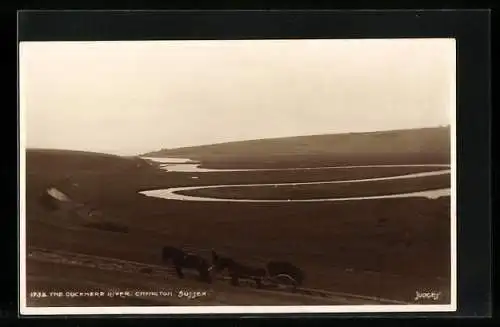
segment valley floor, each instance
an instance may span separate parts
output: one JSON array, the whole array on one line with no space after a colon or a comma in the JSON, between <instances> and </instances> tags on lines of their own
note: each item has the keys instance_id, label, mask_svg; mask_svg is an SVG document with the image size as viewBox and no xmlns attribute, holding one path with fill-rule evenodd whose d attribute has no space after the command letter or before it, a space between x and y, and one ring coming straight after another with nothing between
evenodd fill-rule
<instances>
[{"instance_id":1,"label":"valley floor","mask_svg":"<svg viewBox=\"0 0 500 327\"><path fill-rule=\"evenodd\" d=\"M446 197L433 200L416 198L375 200L344 203L291 203L286 205L269 203L202 203L164 200L145 197L136 192L150 188L163 188L186 185L207 185L214 182L227 183L242 183L252 178L246 173L234 173L227 177L208 173L198 180L191 179L190 173L164 173L138 159L109 159L86 163L80 160L41 154L27 157L27 192L26 249L43 248L161 265L160 255L162 246L169 245L195 250L208 258L210 249L215 248L221 253L255 265L264 265L268 260L275 259L292 261L306 272L304 287L334 292L341 292L390 299L412 303L417 291L439 292L441 296L431 304L450 303L450 198ZM30 259L26 262L28 291L44 288L66 289L96 287L103 289L116 288L183 287L185 281L101 270L54 263L45 263ZM213 285L215 297L205 297L206 303L221 304L332 303L331 299L312 299L244 288L238 289L221 280ZM40 194L49 186L55 186L73 199L99 210L101 219L108 220L125 227L121 232L88 227L88 221L70 211L52 211L40 204ZM29 299L29 305L153 305L184 305L176 298L150 299L52 299ZM271 181L272 175L260 175L260 180ZM340 305L347 300L341 297L332 302ZM195 280L185 287L199 287Z\"/></svg>"}]
</instances>

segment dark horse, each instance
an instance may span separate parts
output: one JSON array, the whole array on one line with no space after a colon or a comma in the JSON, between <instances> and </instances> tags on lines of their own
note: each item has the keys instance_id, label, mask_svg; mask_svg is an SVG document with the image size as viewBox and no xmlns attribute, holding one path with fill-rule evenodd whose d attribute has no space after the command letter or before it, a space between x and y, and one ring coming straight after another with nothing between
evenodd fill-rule
<instances>
[{"instance_id":1,"label":"dark horse","mask_svg":"<svg viewBox=\"0 0 500 327\"><path fill-rule=\"evenodd\" d=\"M270 278L276 278L285 277L292 280L292 284L295 289L303 284L305 278L305 274L302 270L291 263L286 261L269 261L266 267L267 268L267 272Z\"/></svg>"},{"instance_id":2,"label":"dark horse","mask_svg":"<svg viewBox=\"0 0 500 327\"><path fill-rule=\"evenodd\" d=\"M179 278L184 278L183 268L188 269L193 269L198 271L200 280L209 283L213 282L212 281L210 273L210 265L208 261L198 255L184 252L183 250L173 247L167 246L162 248L162 261L165 263L172 262L175 268L177 274Z\"/></svg>"},{"instance_id":3,"label":"dark horse","mask_svg":"<svg viewBox=\"0 0 500 327\"><path fill-rule=\"evenodd\" d=\"M238 262L231 258L227 257L222 257L217 254L213 249L212 251L212 262L214 269L216 273L227 270L231 278L231 284L237 286L239 285L239 281L241 278L245 279L249 279L253 280L256 284L259 289L262 285L262 281L266 276L266 270L263 268L257 268L244 265Z\"/></svg>"}]
</instances>

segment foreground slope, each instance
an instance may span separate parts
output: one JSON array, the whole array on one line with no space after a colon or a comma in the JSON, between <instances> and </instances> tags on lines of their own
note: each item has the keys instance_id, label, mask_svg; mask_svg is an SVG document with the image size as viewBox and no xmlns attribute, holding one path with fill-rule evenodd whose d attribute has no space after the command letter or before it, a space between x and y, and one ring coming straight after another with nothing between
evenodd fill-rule
<instances>
[{"instance_id":1,"label":"foreground slope","mask_svg":"<svg viewBox=\"0 0 500 327\"><path fill-rule=\"evenodd\" d=\"M280 204L198 203L149 198L136 193L141 190L189 185L248 183L260 178L264 182L270 182L275 177L274 173L207 173L198 179L192 179L190 173L163 172L141 159L65 151L50 151L28 150L26 158L27 192L27 224L26 235L27 247L79 253L161 265L161 246L169 245L199 249L208 257L210 248L216 248L222 253L252 264L260 265L271 259L291 260L307 273L306 287L389 298L407 301L413 298L416 290L430 289L442 292L441 304L449 300L450 214L449 199L408 199L368 201L362 203ZM120 229L110 228L110 224L89 226L76 216L45 207L39 197L47 187L55 187L76 202L102 212L101 219L122 225ZM52 285L59 283L57 275L51 281L52 269L46 265L28 263L30 276L27 287L31 290L46 282ZM120 288L122 274L106 273L104 284ZM88 277L98 283L97 272L95 278ZM58 286L64 288L64 281Z\"/></svg>"}]
</instances>

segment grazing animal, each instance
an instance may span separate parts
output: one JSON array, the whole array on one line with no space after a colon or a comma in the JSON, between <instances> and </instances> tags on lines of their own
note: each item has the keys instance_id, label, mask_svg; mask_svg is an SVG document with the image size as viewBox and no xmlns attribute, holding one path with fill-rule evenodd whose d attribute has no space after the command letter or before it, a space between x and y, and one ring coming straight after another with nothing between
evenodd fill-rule
<instances>
[{"instance_id":1,"label":"grazing animal","mask_svg":"<svg viewBox=\"0 0 500 327\"><path fill-rule=\"evenodd\" d=\"M231 284L237 286L239 285L239 281L241 278L245 279L249 279L253 280L256 284L259 289L262 285L262 281L266 276L266 270L262 268L251 267L240 263L231 258L227 257L222 257L217 254L213 249L212 251L212 261L213 267L216 273L227 270L231 278Z\"/></svg>"},{"instance_id":2,"label":"grazing animal","mask_svg":"<svg viewBox=\"0 0 500 327\"><path fill-rule=\"evenodd\" d=\"M179 278L184 278L183 268L186 269L193 269L198 271L200 280L209 283L213 282L210 273L210 267L209 263L205 259L198 255L190 253L187 253L180 249L173 247L167 246L162 248L162 261L166 264L170 262L173 264L177 274Z\"/></svg>"},{"instance_id":3,"label":"grazing animal","mask_svg":"<svg viewBox=\"0 0 500 327\"><path fill-rule=\"evenodd\" d=\"M275 278L281 276L289 276L293 281L293 285L294 289L303 284L305 278L305 274L302 270L291 263L286 261L269 261L266 267L267 268L267 272L270 278Z\"/></svg>"}]
</instances>

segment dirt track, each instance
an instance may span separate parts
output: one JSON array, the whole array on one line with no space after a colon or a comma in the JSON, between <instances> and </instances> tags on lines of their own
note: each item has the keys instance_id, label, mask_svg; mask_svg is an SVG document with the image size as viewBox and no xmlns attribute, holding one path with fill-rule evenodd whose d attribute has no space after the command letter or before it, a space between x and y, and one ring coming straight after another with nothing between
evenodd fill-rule
<instances>
[{"instance_id":1,"label":"dirt track","mask_svg":"<svg viewBox=\"0 0 500 327\"><path fill-rule=\"evenodd\" d=\"M84 306L92 300L92 305L107 305L112 306L133 305L264 305L341 304L345 305L364 304L407 304L402 302L313 289L301 288L293 293L290 289L266 285L261 289L256 289L249 282L237 288L230 286L225 276L221 276L211 285L196 281L193 276L185 280L178 280L172 268L125 260L37 248L27 250L28 269L27 276L28 306ZM37 292L30 297L30 292L43 291L49 296L40 298ZM63 292L62 296L50 296L49 292ZM39 270L51 271L51 274L38 275ZM90 297L89 292L104 292L97 296ZM84 275L80 278L75 279L75 274ZM54 271L60 272L54 277ZM189 298L197 295L197 298Z\"/></svg>"}]
</instances>

